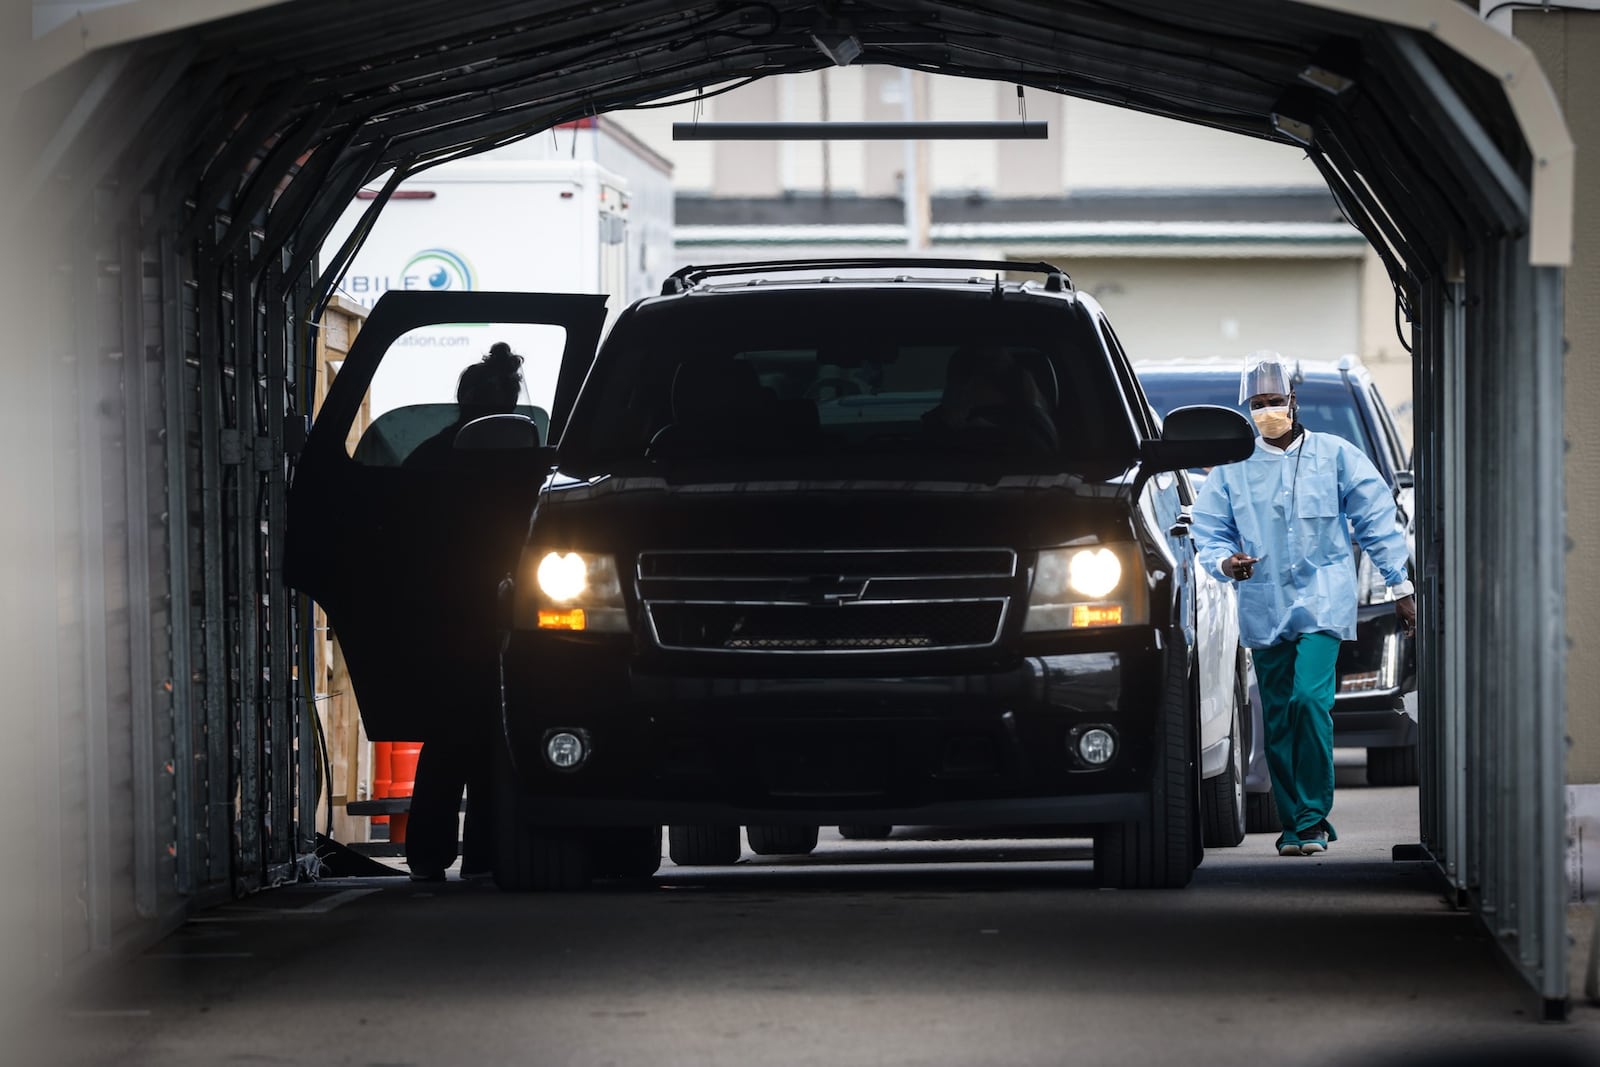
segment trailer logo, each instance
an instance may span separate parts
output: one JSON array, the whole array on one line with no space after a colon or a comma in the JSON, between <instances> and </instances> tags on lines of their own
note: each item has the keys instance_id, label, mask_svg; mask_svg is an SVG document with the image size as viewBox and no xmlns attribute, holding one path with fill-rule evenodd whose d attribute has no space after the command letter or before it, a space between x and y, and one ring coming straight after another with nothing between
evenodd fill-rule
<instances>
[{"instance_id":1,"label":"trailer logo","mask_svg":"<svg viewBox=\"0 0 1600 1067\"><path fill-rule=\"evenodd\" d=\"M443 248L427 248L412 255L397 275L360 273L349 273L340 287L347 296L368 307L373 306L384 293L391 290L454 292L474 291L478 285L475 271L467 259L457 252Z\"/></svg>"},{"instance_id":2,"label":"trailer logo","mask_svg":"<svg viewBox=\"0 0 1600 1067\"><path fill-rule=\"evenodd\" d=\"M430 248L417 253L407 262L401 273L407 289L420 288L432 291L471 291L475 289L474 271L468 261L461 254L442 248Z\"/></svg>"}]
</instances>

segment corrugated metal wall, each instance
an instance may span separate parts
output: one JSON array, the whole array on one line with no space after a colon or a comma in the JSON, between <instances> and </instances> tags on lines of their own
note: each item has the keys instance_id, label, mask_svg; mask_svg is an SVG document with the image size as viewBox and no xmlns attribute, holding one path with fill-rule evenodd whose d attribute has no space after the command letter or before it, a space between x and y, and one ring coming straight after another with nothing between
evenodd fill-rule
<instances>
[{"instance_id":1,"label":"corrugated metal wall","mask_svg":"<svg viewBox=\"0 0 1600 1067\"><path fill-rule=\"evenodd\" d=\"M1423 786L1420 796L1423 840L1463 905L1477 909L1498 942L1555 1014L1566 995L1566 879L1555 875L1565 865L1565 717L1550 712L1565 707L1564 649L1565 531L1562 425L1550 398L1560 396L1562 333L1562 271L1528 268L1525 240L1507 240L1467 256L1460 278L1432 280L1420 297L1426 313L1417 331L1417 450L1422 619L1419 687Z\"/></svg>"},{"instance_id":2,"label":"corrugated metal wall","mask_svg":"<svg viewBox=\"0 0 1600 1067\"><path fill-rule=\"evenodd\" d=\"M22 990L36 991L175 925L191 909L296 877L312 848L318 771L315 742L301 732L297 662L299 603L278 580L286 467L284 427L297 381L288 353L303 350L308 283L288 290L205 241L179 242L169 219L151 224L144 196L111 215L112 191L49 191L36 218L74 220L62 254L36 257L15 281L19 324L8 346L4 547L8 678L0 832L26 848L10 868L14 885L0 897L0 941L28 966L3 972ZM225 233L225 220L213 220L205 234Z\"/></svg>"}]
</instances>

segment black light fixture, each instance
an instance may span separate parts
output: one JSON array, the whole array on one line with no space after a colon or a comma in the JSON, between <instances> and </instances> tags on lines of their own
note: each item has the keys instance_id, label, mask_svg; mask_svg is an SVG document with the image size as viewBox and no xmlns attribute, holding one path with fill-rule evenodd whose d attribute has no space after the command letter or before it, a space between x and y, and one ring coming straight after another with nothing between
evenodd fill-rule
<instances>
[{"instance_id":1,"label":"black light fixture","mask_svg":"<svg viewBox=\"0 0 1600 1067\"><path fill-rule=\"evenodd\" d=\"M1335 71L1316 65L1311 65L1302 70L1298 76L1300 81L1331 95L1338 96L1348 91L1355 86L1354 80Z\"/></svg>"},{"instance_id":2,"label":"black light fixture","mask_svg":"<svg viewBox=\"0 0 1600 1067\"><path fill-rule=\"evenodd\" d=\"M1312 146L1315 134L1314 128L1311 123L1275 111L1271 116L1272 125L1275 131L1306 147Z\"/></svg>"},{"instance_id":3,"label":"black light fixture","mask_svg":"<svg viewBox=\"0 0 1600 1067\"><path fill-rule=\"evenodd\" d=\"M837 66L847 66L860 56L863 50L861 42L854 34L817 32L812 34L812 41L821 53Z\"/></svg>"},{"instance_id":4,"label":"black light fixture","mask_svg":"<svg viewBox=\"0 0 1600 1067\"><path fill-rule=\"evenodd\" d=\"M1044 121L916 121L894 122L674 122L671 139L678 141L853 140L1042 140L1048 138L1048 123Z\"/></svg>"}]
</instances>

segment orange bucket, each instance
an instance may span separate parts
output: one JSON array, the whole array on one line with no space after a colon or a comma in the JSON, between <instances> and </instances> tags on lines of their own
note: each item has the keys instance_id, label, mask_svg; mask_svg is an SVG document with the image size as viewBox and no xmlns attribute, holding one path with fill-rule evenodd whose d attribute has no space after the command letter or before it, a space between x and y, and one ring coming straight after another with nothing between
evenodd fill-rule
<instances>
[{"instance_id":1,"label":"orange bucket","mask_svg":"<svg viewBox=\"0 0 1600 1067\"><path fill-rule=\"evenodd\" d=\"M390 797L411 797L414 793L416 770L422 747L422 742L391 742L391 768ZM390 824L390 841L396 843L404 843L409 815L402 813L392 816Z\"/></svg>"}]
</instances>

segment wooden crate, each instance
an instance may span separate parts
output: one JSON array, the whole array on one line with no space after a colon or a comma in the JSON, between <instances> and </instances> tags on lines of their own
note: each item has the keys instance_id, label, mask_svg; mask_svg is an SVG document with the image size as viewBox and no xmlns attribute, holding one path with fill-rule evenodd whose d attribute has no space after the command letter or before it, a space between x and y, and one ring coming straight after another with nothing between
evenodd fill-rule
<instances>
[{"instance_id":1,"label":"wooden crate","mask_svg":"<svg viewBox=\"0 0 1600 1067\"><path fill-rule=\"evenodd\" d=\"M346 813L346 803L370 799L372 780L372 749L364 731L342 651L320 605L313 611L315 702L327 744L333 820L333 838L342 842L365 842L371 838L370 818ZM318 330L313 415L319 413L333 382L365 320L368 309L337 296L330 301ZM364 399L346 444L351 450L370 422L369 400Z\"/></svg>"}]
</instances>

